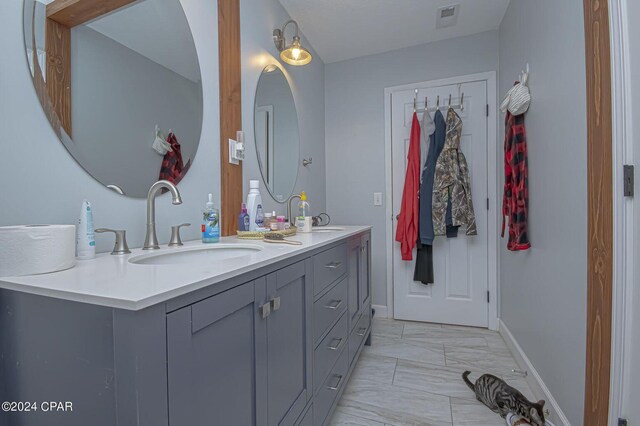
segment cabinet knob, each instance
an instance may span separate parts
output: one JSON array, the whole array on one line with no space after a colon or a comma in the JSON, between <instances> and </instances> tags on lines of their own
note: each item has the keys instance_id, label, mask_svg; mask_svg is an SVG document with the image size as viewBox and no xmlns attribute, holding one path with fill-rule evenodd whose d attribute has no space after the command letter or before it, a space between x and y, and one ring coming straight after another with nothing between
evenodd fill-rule
<instances>
[{"instance_id":1,"label":"cabinet knob","mask_svg":"<svg viewBox=\"0 0 640 426\"><path fill-rule=\"evenodd\" d=\"M272 311L276 311L280 308L281 302L281 298L279 297L275 297L270 300L270 306Z\"/></svg>"}]
</instances>

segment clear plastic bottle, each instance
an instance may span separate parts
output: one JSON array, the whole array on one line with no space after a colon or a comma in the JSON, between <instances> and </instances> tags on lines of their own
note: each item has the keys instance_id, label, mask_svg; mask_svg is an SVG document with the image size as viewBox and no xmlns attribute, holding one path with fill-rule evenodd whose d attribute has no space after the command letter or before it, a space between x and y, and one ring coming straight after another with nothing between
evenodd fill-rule
<instances>
[{"instance_id":1,"label":"clear plastic bottle","mask_svg":"<svg viewBox=\"0 0 640 426\"><path fill-rule=\"evenodd\" d=\"M202 243L217 243L220 239L220 220L219 211L214 207L213 198L213 194L209 193L208 196L208 201L205 208L203 211L202 238Z\"/></svg>"},{"instance_id":2,"label":"clear plastic bottle","mask_svg":"<svg viewBox=\"0 0 640 426\"><path fill-rule=\"evenodd\" d=\"M299 205L299 213L297 217L296 224L299 232L307 233L312 231L311 212L310 206L307 200L306 192L302 190Z\"/></svg>"}]
</instances>

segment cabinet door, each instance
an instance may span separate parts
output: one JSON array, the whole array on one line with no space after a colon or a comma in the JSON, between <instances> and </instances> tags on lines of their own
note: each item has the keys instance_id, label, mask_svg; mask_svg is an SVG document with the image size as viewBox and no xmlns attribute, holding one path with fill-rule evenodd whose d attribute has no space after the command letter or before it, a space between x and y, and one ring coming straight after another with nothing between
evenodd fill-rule
<instances>
[{"instance_id":1,"label":"cabinet door","mask_svg":"<svg viewBox=\"0 0 640 426\"><path fill-rule=\"evenodd\" d=\"M360 286L361 276L361 248L359 239L349 240L348 251L348 301L350 322L349 322L351 330L357 322L361 307L361 290Z\"/></svg>"},{"instance_id":2,"label":"cabinet door","mask_svg":"<svg viewBox=\"0 0 640 426\"><path fill-rule=\"evenodd\" d=\"M292 425L302 412L311 396L311 380L312 334L310 325L312 305L312 287L309 279L312 260L308 259L277 271L267 276L267 294L271 302L271 312L267 319L268 385L268 417L270 426L285 425Z\"/></svg>"},{"instance_id":3,"label":"cabinet door","mask_svg":"<svg viewBox=\"0 0 640 426\"><path fill-rule=\"evenodd\" d=\"M263 425L267 407L264 403L265 381L260 373L264 370L265 354L260 348L266 337L257 296L261 288L263 302L265 281L261 279L232 289L167 315L168 387L170 426L193 426L217 424L223 425Z\"/></svg>"},{"instance_id":4,"label":"cabinet door","mask_svg":"<svg viewBox=\"0 0 640 426\"><path fill-rule=\"evenodd\" d=\"M369 304L371 296L371 286L370 277L371 265L370 261L371 257L371 238L370 234L366 234L361 238L360 255L360 299L361 307L365 307Z\"/></svg>"}]
</instances>

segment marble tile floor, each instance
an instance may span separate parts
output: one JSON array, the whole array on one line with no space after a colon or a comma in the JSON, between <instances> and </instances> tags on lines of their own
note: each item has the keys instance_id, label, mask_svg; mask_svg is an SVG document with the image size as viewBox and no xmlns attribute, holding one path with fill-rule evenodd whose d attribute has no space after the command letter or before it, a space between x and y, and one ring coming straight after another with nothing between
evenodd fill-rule
<instances>
[{"instance_id":1,"label":"marble tile floor","mask_svg":"<svg viewBox=\"0 0 640 426\"><path fill-rule=\"evenodd\" d=\"M525 380L510 371L518 366L499 334L485 329L380 319L374 319L372 339L372 346L365 348L341 399L330 424L334 426L350 425L361 426L472 426L505 426L505 421L476 400L473 393L461 379L462 371L471 370L471 380L486 372L499 376L532 400L533 395Z\"/></svg>"}]
</instances>

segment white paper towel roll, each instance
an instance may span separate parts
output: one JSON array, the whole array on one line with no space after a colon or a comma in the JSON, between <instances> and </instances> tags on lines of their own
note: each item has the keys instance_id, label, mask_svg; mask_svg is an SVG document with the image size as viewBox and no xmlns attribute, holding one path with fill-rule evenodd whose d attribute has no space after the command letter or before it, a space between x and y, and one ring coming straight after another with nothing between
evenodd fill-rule
<instances>
[{"instance_id":1,"label":"white paper towel roll","mask_svg":"<svg viewBox=\"0 0 640 426\"><path fill-rule=\"evenodd\" d=\"M24 226L16 226L0 227L0 277L19 276L54 272L72 268L75 264L75 225L26 225Z\"/></svg>"}]
</instances>

